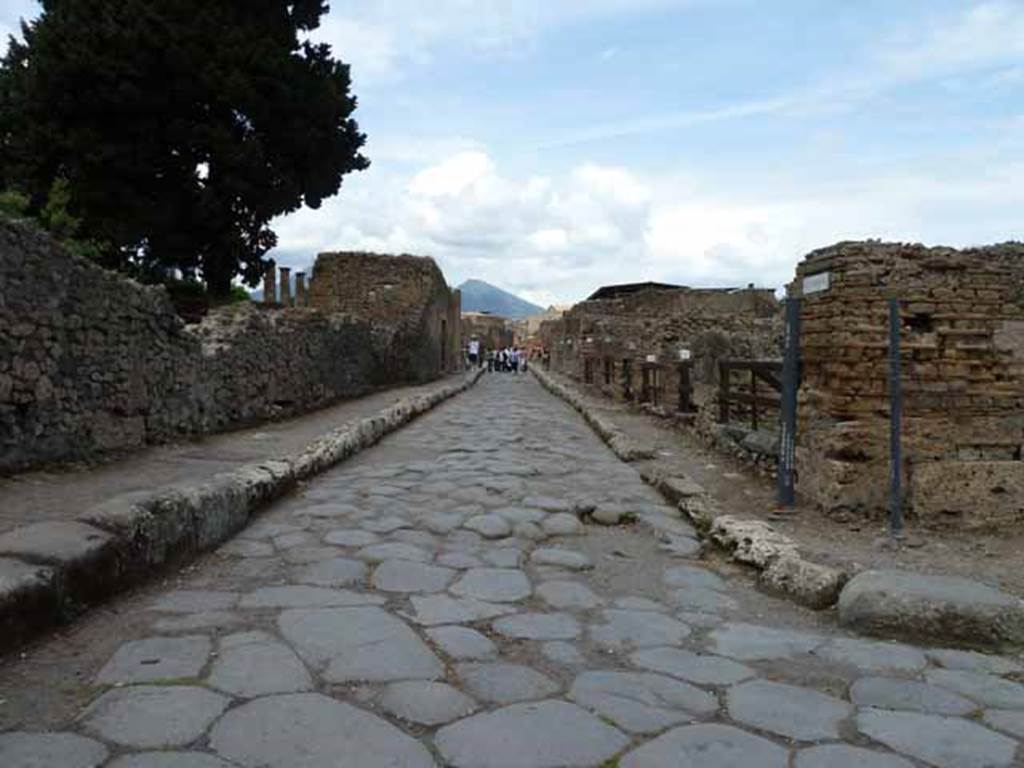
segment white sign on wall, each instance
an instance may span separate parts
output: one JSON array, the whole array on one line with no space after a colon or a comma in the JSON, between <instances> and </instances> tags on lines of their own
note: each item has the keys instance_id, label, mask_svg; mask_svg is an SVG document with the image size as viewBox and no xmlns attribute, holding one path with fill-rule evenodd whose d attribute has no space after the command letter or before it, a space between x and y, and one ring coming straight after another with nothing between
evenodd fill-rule
<instances>
[{"instance_id":1,"label":"white sign on wall","mask_svg":"<svg viewBox=\"0 0 1024 768\"><path fill-rule=\"evenodd\" d=\"M679 357L680 361L686 361L691 359L691 351L688 349L679 349Z\"/></svg>"},{"instance_id":2,"label":"white sign on wall","mask_svg":"<svg viewBox=\"0 0 1024 768\"><path fill-rule=\"evenodd\" d=\"M657 356L653 354L650 354L646 355L646 362L650 363L654 363L657 362Z\"/></svg>"},{"instance_id":3,"label":"white sign on wall","mask_svg":"<svg viewBox=\"0 0 1024 768\"><path fill-rule=\"evenodd\" d=\"M830 286L830 271L825 271L816 274L804 276L802 286L803 294L807 295L823 291L828 290Z\"/></svg>"}]
</instances>

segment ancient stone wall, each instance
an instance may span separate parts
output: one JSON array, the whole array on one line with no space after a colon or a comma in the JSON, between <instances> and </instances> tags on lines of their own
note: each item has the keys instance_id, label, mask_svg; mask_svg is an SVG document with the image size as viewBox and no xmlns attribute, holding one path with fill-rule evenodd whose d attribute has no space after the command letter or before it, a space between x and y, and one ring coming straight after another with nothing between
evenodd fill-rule
<instances>
[{"instance_id":1,"label":"ancient stone wall","mask_svg":"<svg viewBox=\"0 0 1024 768\"><path fill-rule=\"evenodd\" d=\"M751 289L697 289L661 286L653 287L606 298L591 299L577 304L560 319L542 323L539 334L543 347L550 353L552 369L599 387L606 394L617 399L636 399L642 391L642 367L651 357L660 364L659 388L669 406L676 405L679 380L677 369L681 351L688 351L693 364L693 382L698 403L706 403L713 395L719 359L728 358L777 358L780 354L781 327L778 304L771 290Z\"/></svg>"},{"instance_id":2,"label":"ancient stone wall","mask_svg":"<svg viewBox=\"0 0 1024 768\"><path fill-rule=\"evenodd\" d=\"M1024 525L1024 243L963 250L874 242L847 242L813 252L800 265L790 294L802 297L802 362L797 451L798 490L830 510L861 510L879 515L888 505L889 478L888 298L900 301L903 408L905 509L923 522L971 526Z\"/></svg>"},{"instance_id":3,"label":"ancient stone wall","mask_svg":"<svg viewBox=\"0 0 1024 768\"><path fill-rule=\"evenodd\" d=\"M147 287L69 254L44 235L25 225L0 219L0 472L11 472L43 462L87 459L108 451L121 451L180 437L214 432L313 409L382 385L422 378L425 371L440 369L431 352L431 366L412 359L405 346L417 345L414 328L398 334L351 315L324 313L309 309L269 309L244 304L212 312L199 324L186 326L175 312L163 288ZM445 295L444 315L457 317L458 307Z\"/></svg>"},{"instance_id":4,"label":"ancient stone wall","mask_svg":"<svg viewBox=\"0 0 1024 768\"><path fill-rule=\"evenodd\" d=\"M502 316L479 312L466 312L461 315L462 333L463 339L467 341L475 335L480 342L484 352L507 347L513 345L513 333L506 318Z\"/></svg>"},{"instance_id":5,"label":"ancient stone wall","mask_svg":"<svg viewBox=\"0 0 1024 768\"><path fill-rule=\"evenodd\" d=\"M394 256L360 252L336 252L318 254L308 295L309 305L326 313L346 313L366 320L373 325L375 333L388 338L387 346L395 357L388 363L393 369L407 371L413 380L430 380L443 372L458 370L461 365L461 293L450 289L433 259L408 255Z\"/></svg>"}]
</instances>

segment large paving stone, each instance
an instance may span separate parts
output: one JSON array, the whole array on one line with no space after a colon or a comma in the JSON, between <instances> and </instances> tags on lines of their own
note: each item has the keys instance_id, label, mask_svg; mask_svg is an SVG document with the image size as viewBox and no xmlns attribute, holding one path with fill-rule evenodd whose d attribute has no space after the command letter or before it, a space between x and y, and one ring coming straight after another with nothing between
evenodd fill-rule
<instances>
[{"instance_id":1,"label":"large paving stone","mask_svg":"<svg viewBox=\"0 0 1024 768\"><path fill-rule=\"evenodd\" d=\"M509 536L512 531L512 526L508 520L497 514L487 514L471 517L463 523L463 527L467 529L478 533L485 538L492 539L503 538Z\"/></svg>"},{"instance_id":2,"label":"large paving stone","mask_svg":"<svg viewBox=\"0 0 1024 768\"><path fill-rule=\"evenodd\" d=\"M668 587L698 589L725 590L727 585L720 576L706 569L695 566L684 566L671 567L665 570L662 576L663 583Z\"/></svg>"},{"instance_id":3,"label":"large paving stone","mask_svg":"<svg viewBox=\"0 0 1024 768\"><path fill-rule=\"evenodd\" d=\"M387 516L378 518L369 518L360 523L361 528L375 533L384 534L390 533L401 529L410 527L412 525L411 521L405 518L397 516Z\"/></svg>"},{"instance_id":4,"label":"large paving stone","mask_svg":"<svg viewBox=\"0 0 1024 768\"><path fill-rule=\"evenodd\" d=\"M925 676L928 682L954 691L990 707L1012 709L1024 709L1024 685L992 675L961 670L952 670L938 669L929 671Z\"/></svg>"},{"instance_id":5,"label":"large paving stone","mask_svg":"<svg viewBox=\"0 0 1024 768\"><path fill-rule=\"evenodd\" d=\"M985 724L995 729L1011 734L1019 739L1024 740L1024 711L1017 711L990 709L985 712L983 718Z\"/></svg>"},{"instance_id":6,"label":"large paving stone","mask_svg":"<svg viewBox=\"0 0 1024 768\"><path fill-rule=\"evenodd\" d=\"M738 604L734 599L719 591L705 588L693 587L674 590L670 593L669 599L673 605L679 608L691 611L716 612L727 610L734 610L738 608Z\"/></svg>"},{"instance_id":7,"label":"large paving stone","mask_svg":"<svg viewBox=\"0 0 1024 768\"><path fill-rule=\"evenodd\" d=\"M368 571L367 565L363 561L341 557L333 557L309 565L305 568L298 571L294 580L304 584L329 587L339 587L350 586L362 583L366 578Z\"/></svg>"},{"instance_id":8,"label":"large paving stone","mask_svg":"<svg viewBox=\"0 0 1024 768\"><path fill-rule=\"evenodd\" d=\"M730 717L735 721L775 733L796 740L807 741L839 738L839 724L851 714L853 709L848 703L814 690L773 682L757 680L736 685L728 690L727 706Z\"/></svg>"},{"instance_id":9,"label":"large paving stone","mask_svg":"<svg viewBox=\"0 0 1024 768\"><path fill-rule=\"evenodd\" d=\"M548 604L557 609L591 609L601 605L605 602L587 586L576 582L566 581L548 581L539 585L536 590L538 596Z\"/></svg>"},{"instance_id":10,"label":"large paving stone","mask_svg":"<svg viewBox=\"0 0 1024 768\"><path fill-rule=\"evenodd\" d=\"M420 520L421 525L427 530L442 535L446 534L459 527L466 519L467 515L462 513L454 512L433 512L423 516Z\"/></svg>"},{"instance_id":11,"label":"large paving stone","mask_svg":"<svg viewBox=\"0 0 1024 768\"><path fill-rule=\"evenodd\" d=\"M779 629L743 623L729 623L711 632L710 637L712 649L718 654L745 661L784 659L791 659L811 652L822 643L824 638L820 636L798 631Z\"/></svg>"},{"instance_id":12,"label":"large paving stone","mask_svg":"<svg viewBox=\"0 0 1024 768\"><path fill-rule=\"evenodd\" d=\"M966 715L978 709L978 704L945 688L909 680L873 677L866 677L856 681L850 689L850 700L858 706L885 709L916 711L925 713L947 715Z\"/></svg>"},{"instance_id":13,"label":"large paving stone","mask_svg":"<svg viewBox=\"0 0 1024 768\"><path fill-rule=\"evenodd\" d=\"M952 649L927 649L925 654L935 662L946 668L990 673L1000 675L1024 672L1024 664L1002 656Z\"/></svg>"},{"instance_id":14,"label":"large paving stone","mask_svg":"<svg viewBox=\"0 0 1024 768\"><path fill-rule=\"evenodd\" d=\"M406 721L422 725L432 726L447 723L473 713L478 708L474 700L447 684L427 681L403 681L386 685L378 699L379 706L387 712Z\"/></svg>"},{"instance_id":15,"label":"large paving stone","mask_svg":"<svg viewBox=\"0 0 1024 768\"><path fill-rule=\"evenodd\" d=\"M718 709L717 699L707 692L672 678L657 674L603 671L587 671L578 676L573 683L569 693L569 699L611 720L618 726L628 732L642 734L660 732L669 726L691 721L696 716L710 715Z\"/></svg>"},{"instance_id":16,"label":"large paving stone","mask_svg":"<svg viewBox=\"0 0 1024 768\"><path fill-rule=\"evenodd\" d=\"M414 613L409 617L418 624L429 626L466 623L493 618L514 612L515 608L506 604L497 604L471 598L455 598L445 595L431 595L427 596L416 596L409 599Z\"/></svg>"},{"instance_id":17,"label":"large paving stone","mask_svg":"<svg viewBox=\"0 0 1024 768\"><path fill-rule=\"evenodd\" d=\"M340 589L301 585L265 587L253 591L242 597L239 607L247 609L291 608L337 607L382 604L385 600L379 596Z\"/></svg>"},{"instance_id":18,"label":"large paving stone","mask_svg":"<svg viewBox=\"0 0 1024 768\"><path fill-rule=\"evenodd\" d=\"M232 765L215 756L197 752L150 752L123 756L113 761L108 768L232 768Z\"/></svg>"},{"instance_id":19,"label":"large paving stone","mask_svg":"<svg viewBox=\"0 0 1024 768\"><path fill-rule=\"evenodd\" d=\"M847 745L823 745L806 749L797 753L794 763L794 768L914 768L910 762L898 756Z\"/></svg>"},{"instance_id":20,"label":"large paving stone","mask_svg":"<svg viewBox=\"0 0 1024 768\"><path fill-rule=\"evenodd\" d=\"M220 756L248 768L366 768L370 766L388 766L392 768L429 768L436 764L423 745L383 719L348 704L313 693L266 697L243 705L233 710L220 720L211 732L210 745Z\"/></svg>"},{"instance_id":21,"label":"large paving stone","mask_svg":"<svg viewBox=\"0 0 1024 768\"><path fill-rule=\"evenodd\" d=\"M527 577L521 570L506 568L480 568L469 570L449 589L454 595L492 602L512 602L521 600L532 594L532 588Z\"/></svg>"},{"instance_id":22,"label":"large paving stone","mask_svg":"<svg viewBox=\"0 0 1024 768\"><path fill-rule=\"evenodd\" d=\"M542 566L553 566L575 571L587 570L593 568L593 563L585 554L576 551L551 547L553 548L539 548L533 551L530 557L530 561L533 565Z\"/></svg>"},{"instance_id":23,"label":"large paving stone","mask_svg":"<svg viewBox=\"0 0 1024 768\"><path fill-rule=\"evenodd\" d=\"M380 564L373 573L372 582L374 588L388 592L410 593L425 592L438 592L444 590L456 575L456 571L445 567L405 560L387 560Z\"/></svg>"},{"instance_id":24,"label":"large paving stone","mask_svg":"<svg viewBox=\"0 0 1024 768\"><path fill-rule=\"evenodd\" d=\"M221 651L212 668L207 682L211 687L245 698L249 698L276 693L289 693L310 690L313 686L312 680L306 668L298 657L286 646L260 633L245 633L224 638L221 645Z\"/></svg>"},{"instance_id":25,"label":"large paving stone","mask_svg":"<svg viewBox=\"0 0 1024 768\"><path fill-rule=\"evenodd\" d=\"M198 613L174 615L156 620L152 625L153 629L159 632L192 632L204 629L227 629L243 623L242 615L228 611L203 611Z\"/></svg>"},{"instance_id":26,"label":"large paving stone","mask_svg":"<svg viewBox=\"0 0 1024 768\"><path fill-rule=\"evenodd\" d=\"M436 735L435 744L445 763L456 768L573 768L598 765L611 758L630 742L622 733L579 707L562 701L543 701L511 705L495 711L476 715L443 728Z\"/></svg>"},{"instance_id":27,"label":"large paving stone","mask_svg":"<svg viewBox=\"0 0 1024 768\"><path fill-rule=\"evenodd\" d=\"M82 715L82 723L85 731L111 742L137 749L180 747L195 741L228 706L230 699L203 688L188 686L132 686L110 690L94 702Z\"/></svg>"},{"instance_id":28,"label":"large paving stone","mask_svg":"<svg viewBox=\"0 0 1024 768\"><path fill-rule=\"evenodd\" d=\"M852 638L836 638L819 647L813 653L830 662L855 667L863 671L876 672L894 671L913 672L922 670L927 664L927 659L921 650L905 645Z\"/></svg>"},{"instance_id":29,"label":"large paving stone","mask_svg":"<svg viewBox=\"0 0 1024 768\"><path fill-rule=\"evenodd\" d=\"M860 732L896 751L940 768L1000 768L1013 765L1019 743L968 720L925 714L868 709L860 711L856 720Z\"/></svg>"},{"instance_id":30,"label":"large paving stone","mask_svg":"<svg viewBox=\"0 0 1024 768\"><path fill-rule=\"evenodd\" d=\"M458 676L466 690L478 699L499 704L505 704L525 700L542 699L558 692L561 688L558 683L530 667L502 662L490 662L476 663L471 662L458 664L456 668Z\"/></svg>"},{"instance_id":31,"label":"large paving stone","mask_svg":"<svg viewBox=\"0 0 1024 768\"><path fill-rule=\"evenodd\" d=\"M210 640L204 636L188 636L184 637L156 637L123 643L96 676L96 682L107 684L124 684L197 677L209 659L212 648Z\"/></svg>"},{"instance_id":32,"label":"large paving stone","mask_svg":"<svg viewBox=\"0 0 1024 768\"><path fill-rule=\"evenodd\" d=\"M706 654L698 654L684 649L668 647L657 647L638 651L630 656L630 662L639 667L669 675L702 685L714 685L719 686L730 685L754 677L756 673L753 669L727 658Z\"/></svg>"},{"instance_id":33,"label":"large paving stone","mask_svg":"<svg viewBox=\"0 0 1024 768\"><path fill-rule=\"evenodd\" d=\"M189 613L207 611L219 611L233 609L239 600L239 594L234 592L199 590L176 590L163 595L151 604L149 608L156 611L178 613Z\"/></svg>"},{"instance_id":34,"label":"large paving stone","mask_svg":"<svg viewBox=\"0 0 1024 768\"><path fill-rule=\"evenodd\" d=\"M541 644L540 651L543 656L556 664L572 667L583 667L586 663L586 658L575 644L564 641L549 641Z\"/></svg>"},{"instance_id":35,"label":"large paving stone","mask_svg":"<svg viewBox=\"0 0 1024 768\"><path fill-rule=\"evenodd\" d=\"M400 542L387 542L368 546L361 549L356 553L357 557L371 563L380 563L386 560L397 559L426 562L432 559L432 554L423 548L413 545Z\"/></svg>"},{"instance_id":36,"label":"large paving stone","mask_svg":"<svg viewBox=\"0 0 1024 768\"><path fill-rule=\"evenodd\" d=\"M563 613L524 613L502 618L493 622L492 627L499 634L516 639L541 640L569 640L578 637L581 631L579 623L571 615Z\"/></svg>"},{"instance_id":37,"label":"large paving stone","mask_svg":"<svg viewBox=\"0 0 1024 768\"><path fill-rule=\"evenodd\" d=\"M104 745L96 741L75 734L58 732L15 732L0 733L0 766L6 768L97 768L106 760L109 753Z\"/></svg>"},{"instance_id":38,"label":"large paving stone","mask_svg":"<svg viewBox=\"0 0 1024 768\"><path fill-rule=\"evenodd\" d=\"M590 625L590 637L594 643L607 649L619 650L678 644L692 632L688 626L664 614L648 611L641 611L614 609L606 609L599 612L604 622Z\"/></svg>"},{"instance_id":39,"label":"large paving stone","mask_svg":"<svg viewBox=\"0 0 1024 768\"><path fill-rule=\"evenodd\" d=\"M542 521L541 525L544 531L550 536L559 536L582 535L584 532L584 526L576 516L568 513L557 513L551 515Z\"/></svg>"},{"instance_id":40,"label":"large paving stone","mask_svg":"<svg viewBox=\"0 0 1024 768\"><path fill-rule=\"evenodd\" d=\"M691 768L786 768L788 761L788 751L765 739L731 726L715 724L702 724L676 728L626 754L619 762L620 768L665 768L672 766Z\"/></svg>"},{"instance_id":41,"label":"large paving stone","mask_svg":"<svg viewBox=\"0 0 1024 768\"><path fill-rule=\"evenodd\" d=\"M430 649L408 625L388 612L375 607L310 610L287 610L279 617L278 624L284 636L307 662L318 667L326 664L323 679L337 683L358 681L381 682L409 679L436 679L444 675L443 666Z\"/></svg>"},{"instance_id":42,"label":"large paving stone","mask_svg":"<svg viewBox=\"0 0 1024 768\"><path fill-rule=\"evenodd\" d=\"M380 537L376 534L372 532L360 529L340 529L329 532L324 538L324 541L329 544L345 547L366 547L379 543Z\"/></svg>"},{"instance_id":43,"label":"large paving stone","mask_svg":"<svg viewBox=\"0 0 1024 768\"><path fill-rule=\"evenodd\" d=\"M445 654L456 660L485 660L495 658L498 653L498 648L489 638L473 629L456 626L443 626L427 630L426 634Z\"/></svg>"},{"instance_id":44,"label":"large paving stone","mask_svg":"<svg viewBox=\"0 0 1024 768\"><path fill-rule=\"evenodd\" d=\"M1024 600L977 582L957 577L928 575L892 570L862 571L843 588L839 601L840 623L861 631L876 634L994 646L1024 644Z\"/></svg>"}]
</instances>

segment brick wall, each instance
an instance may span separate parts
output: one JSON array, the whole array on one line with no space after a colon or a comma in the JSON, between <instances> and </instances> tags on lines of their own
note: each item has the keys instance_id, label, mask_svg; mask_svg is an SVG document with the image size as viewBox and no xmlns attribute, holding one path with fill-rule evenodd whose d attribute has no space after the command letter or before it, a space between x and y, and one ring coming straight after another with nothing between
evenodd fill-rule
<instances>
[{"instance_id":1,"label":"brick wall","mask_svg":"<svg viewBox=\"0 0 1024 768\"><path fill-rule=\"evenodd\" d=\"M874 242L849 242L812 252L798 267L791 293L803 296L801 350L803 355L797 462L799 490L829 510L850 509L881 513L888 504L888 298L898 298L901 309L902 388L904 393L904 472L907 511L925 522L973 527L1024 524L1024 337L1024 243L963 250ZM805 292L804 285L823 287L827 274L827 289Z\"/></svg>"},{"instance_id":2,"label":"brick wall","mask_svg":"<svg viewBox=\"0 0 1024 768\"><path fill-rule=\"evenodd\" d=\"M360 252L320 253L316 260L309 292L309 305L324 312L349 314L371 322L377 334L390 337L389 348L393 351L392 368L405 371L413 380L428 380L448 371L458 370L461 365L461 293L450 289L433 259L408 255L394 256Z\"/></svg>"}]
</instances>

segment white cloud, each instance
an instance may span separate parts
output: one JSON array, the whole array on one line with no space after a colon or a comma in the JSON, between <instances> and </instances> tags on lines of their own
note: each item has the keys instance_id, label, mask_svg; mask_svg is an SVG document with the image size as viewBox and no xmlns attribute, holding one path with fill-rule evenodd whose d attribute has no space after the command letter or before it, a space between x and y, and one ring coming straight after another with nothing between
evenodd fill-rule
<instances>
[{"instance_id":1,"label":"white cloud","mask_svg":"<svg viewBox=\"0 0 1024 768\"><path fill-rule=\"evenodd\" d=\"M965 158L936 169L902 170L855 179L794 180L776 184L771 203L757 202L696 181L680 183L676 178L640 176L623 168L586 163L556 177L514 177L480 149L455 154L407 175L382 173L353 176L340 197L327 202L320 212L302 211L277 222L281 262L308 266L317 250L354 249L417 253L436 257L451 282L480 277L543 304L580 299L601 284L652 279L698 286L781 285L792 278L796 264L809 250L843 239L880 238L917 241L925 234L955 246L1021 237L1018 212L1024 205L1024 187L1018 184L1024 165L1009 163L997 154Z\"/></svg>"}]
</instances>

